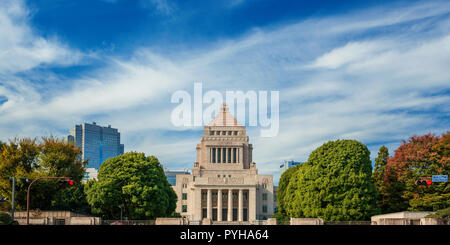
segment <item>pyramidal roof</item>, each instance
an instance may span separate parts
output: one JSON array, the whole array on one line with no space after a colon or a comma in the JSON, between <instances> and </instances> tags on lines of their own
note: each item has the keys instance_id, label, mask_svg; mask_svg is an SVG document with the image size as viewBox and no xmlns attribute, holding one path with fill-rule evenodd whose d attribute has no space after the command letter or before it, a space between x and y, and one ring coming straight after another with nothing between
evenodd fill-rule
<instances>
[{"instance_id":1,"label":"pyramidal roof","mask_svg":"<svg viewBox=\"0 0 450 245\"><path fill-rule=\"evenodd\" d=\"M229 111L228 106L227 107L226 103L223 103L219 113L217 115L207 126L241 126L238 122Z\"/></svg>"}]
</instances>

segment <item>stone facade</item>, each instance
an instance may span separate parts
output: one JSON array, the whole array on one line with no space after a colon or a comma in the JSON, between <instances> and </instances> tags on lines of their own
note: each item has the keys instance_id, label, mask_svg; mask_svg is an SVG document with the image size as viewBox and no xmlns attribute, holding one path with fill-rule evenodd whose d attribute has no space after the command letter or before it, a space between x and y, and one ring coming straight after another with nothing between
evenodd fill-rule
<instances>
[{"instance_id":1,"label":"stone facade","mask_svg":"<svg viewBox=\"0 0 450 245\"><path fill-rule=\"evenodd\" d=\"M181 174L177 175L176 183L173 187L178 196L176 212L187 218L191 223L198 223L205 219L219 222L223 221L234 222L252 221L266 219L272 216L274 211L273 188L273 175L259 175L255 164L252 160L252 146L249 142L245 127L240 125L224 104L219 113L204 129L203 135L197 145L197 158L191 174Z\"/></svg>"}]
</instances>

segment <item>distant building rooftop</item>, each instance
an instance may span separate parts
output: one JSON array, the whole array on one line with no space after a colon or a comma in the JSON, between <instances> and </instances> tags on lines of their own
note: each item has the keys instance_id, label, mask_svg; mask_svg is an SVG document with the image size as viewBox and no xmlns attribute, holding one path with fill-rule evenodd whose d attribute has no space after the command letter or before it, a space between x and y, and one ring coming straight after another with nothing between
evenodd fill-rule
<instances>
[{"instance_id":1,"label":"distant building rooftop","mask_svg":"<svg viewBox=\"0 0 450 245\"><path fill-rule=\"evenodd\" d=\"M182 170L178 170L170 171L167 169L164 170L167 179L169 183L173 186L176 186L176 176L181 174L184 175L184 174L188 175L191 173L186 169Z\"/></svg>"}]
</instances>

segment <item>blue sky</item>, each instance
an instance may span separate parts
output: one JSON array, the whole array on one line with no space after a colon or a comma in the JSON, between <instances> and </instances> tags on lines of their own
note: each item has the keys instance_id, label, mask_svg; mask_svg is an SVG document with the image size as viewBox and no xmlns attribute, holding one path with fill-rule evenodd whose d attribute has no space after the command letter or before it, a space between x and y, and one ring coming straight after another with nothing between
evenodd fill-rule
<instances>
[{"instance_id":1,"label":"blue sky","mask_svg":"<svg viewBox=\"0 0 450 245\"><path fill-rule=\"evenodd\" d=\"M445 1L285 1L238 0L224 1L104 0L51 0L20 1L0 0L0 140L5 141L13 137L39 137L45 135L65 136L74 124L94 121L103 125L110 124L120 130L126 151L134 150L157 156L164 165L171 169L191 168L195 159L195 145L199 142L202 128L175 128L170 122L170 112L177 105L170 103L171 93L181 89L192 93L194 82L202 82L205 90L275 90L280 91L280 132L275 138L259 137L259 128L249 128L248 133L255 149L253 156L261 173L274 174L274 181L278 182L278 166L281 161L290 159L305 161L312 150L329 140L346 138L359 140L368 146L374 158L380 145L386 144L391 152L412 135L429 133L441 134L449 129L450 87L450 3Z\"/></svg>"}]
</instances>

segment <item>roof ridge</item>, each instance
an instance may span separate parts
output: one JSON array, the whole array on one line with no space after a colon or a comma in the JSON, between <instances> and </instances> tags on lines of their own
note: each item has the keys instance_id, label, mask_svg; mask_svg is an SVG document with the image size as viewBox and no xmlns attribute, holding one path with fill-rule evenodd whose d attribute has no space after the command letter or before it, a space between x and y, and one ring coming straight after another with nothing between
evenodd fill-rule
<instances>
[{"instance_id":1,"label":"roof ridge","mask_svg":"<svg viewBox=\"0 0 450 245\"><path fill-rule=\"evenodd\" d=\"M241 126L237 120L229 111L229 109L226 103L223 103L219 112L216 116L207 126Z\"/></svg>"}]
</instances>

